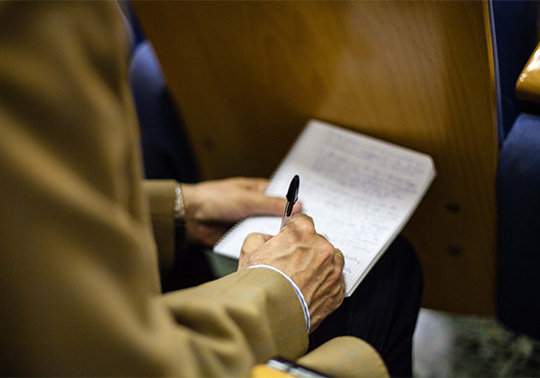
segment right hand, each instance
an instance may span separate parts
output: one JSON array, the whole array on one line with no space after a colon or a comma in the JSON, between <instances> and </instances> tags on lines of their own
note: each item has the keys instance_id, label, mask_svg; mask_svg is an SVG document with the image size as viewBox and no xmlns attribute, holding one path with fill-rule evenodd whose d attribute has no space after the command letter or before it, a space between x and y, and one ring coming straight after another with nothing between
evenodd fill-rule
<instances>
[{"instance_id":1,"label":"right hand","mask_svg":"<svg viewBox=\"0 0 540 378\"><path fill-rule=\"evenodd\" d=\"M249 234L244 243L240 256L238 270L245 269L253 265L263 264L272 266L280 270L293 280L302 292L308 305L311 319L311 331L315 330L322 321L326 317L341 305L344 297L345 286L342 272L344 264L344 258L340 251L322 236L316 233L312 218L303 214L298 214L293 216L289 224L282 229L279 234L273 237L265 234Z\"/></svg>"}]
</instances>

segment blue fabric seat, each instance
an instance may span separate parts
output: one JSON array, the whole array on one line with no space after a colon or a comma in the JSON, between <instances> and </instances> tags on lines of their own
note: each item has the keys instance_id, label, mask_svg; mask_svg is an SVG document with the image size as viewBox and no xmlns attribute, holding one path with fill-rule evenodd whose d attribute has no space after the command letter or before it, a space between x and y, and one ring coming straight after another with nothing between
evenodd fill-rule
<instances>
[{"instance_id":1,"label":"blue fabric seat","mask_svg":"<svg viewBox=\"0 0 540 378\"><path fill-rule=\"evenodd\" d=\"M161 68L151 45L148 41L142 41L135 46L130 69L130 79L140 126L145 174L147 178L172 178L182 182L197 182L198 176L181 119L173 101L162 74Z\"/></svg>"},{"instance_id":2,"label":"blue fabric seat","mask_svg":"<svg viewBox=\"0 0 540 378\"><path fill-rule=\"evenodd\" d=\"M133 49L129 72L129 80L136 107L137 115L141 132L141 141L145 174L146 178L155 179L174 179L181 182L190 183L198 181L199 177L195 162L184 130L184 126L179 112L175 105L165 81L159 62L150 42L146 38L128 0L124 0L122 4L125 12L127 26L132 37Z\"/></svg>"},{"instance_id":3,"label":"blue fabric seat","mask_svg":"<svg viewBox=\"0 0 540 378\"><path fill-rule=\"evenodd\" d=\"M537 1L499 1L493 0L489 3L493 43L499 131L500 151L496 180L498 218L497 241L498 252L497 275L497 316L502 323L514 331L540 338L540 127L540 116L524 113L526 111L533 111L538 114L538 105L521 101L515 97L515 85L521 71L537 45L538 5Z\"/></svg>"},{"instance_id":4,"label":"blue fabric seat","mask_svg":"<svg viewBox=\"0 0 540 378\"><path fill-rule=\"evenodd\" d=\"M498 212L498 316L503 323L516 331L540 338L540 117L522 113L516 120L503 144L500 154L498 169L497 186Z\"/></svg>"}]
</instances>

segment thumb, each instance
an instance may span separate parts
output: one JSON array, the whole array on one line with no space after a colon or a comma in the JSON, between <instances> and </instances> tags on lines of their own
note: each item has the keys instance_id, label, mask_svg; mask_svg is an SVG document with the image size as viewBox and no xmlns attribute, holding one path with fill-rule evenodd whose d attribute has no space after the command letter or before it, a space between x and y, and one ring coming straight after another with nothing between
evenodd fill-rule
<instances>
[{"instance_id":1,"label":"thumb","mask_svg":"<svg viewBox=\"0 0 540 378\"><path fill-rule=\"evenodd\" d=\"M281 216L285 208L287 202L284 198L280 197L274 197L268 196L262 193L254 193L248 200L248 204L247 204L250 209L252 214L263 215L268 215ZM302 204L299 200L295 205L293 209L293 213L297 213L301 211Z\"/></svg>"},{"instance_id":2,"label":"thumb","mask_svg":"<svg viewBox=\"0 0 540 378\"><path fill-rule=\"evenodd\" d=\"M241 249L241 254L249 254L257 249L266 242L272 238L272 236L267 234L257 233L251 233L245 239Z\"/></svg>"}]
</instances>

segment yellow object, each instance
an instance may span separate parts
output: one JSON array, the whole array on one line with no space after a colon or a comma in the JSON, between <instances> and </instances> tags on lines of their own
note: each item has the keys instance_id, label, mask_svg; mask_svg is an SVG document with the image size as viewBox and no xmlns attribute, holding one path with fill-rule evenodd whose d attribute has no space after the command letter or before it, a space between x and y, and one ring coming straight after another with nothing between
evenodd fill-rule
<instances>
[{"instance_id":1,"label":"yellow object","mask_svg":"<svg viewBox=\"0 0 540 378\"><path fill-rule=\"evenodd\" d=\"M295 377L284 371L277 370L266 365L256 365L251 372L251 378L290 378Z\"/></svg>"},{"instance_id":2,"label":"yellow object","mask_svg":"<svg viewBox=\"0 0 540 378\"><path fill-rule=\"evenodd\" d=\"M525 66L518 79L516 85L516 95L520 98L538 103L540 103L540 44L539 44Z\"/></svg>"}]
</instances>

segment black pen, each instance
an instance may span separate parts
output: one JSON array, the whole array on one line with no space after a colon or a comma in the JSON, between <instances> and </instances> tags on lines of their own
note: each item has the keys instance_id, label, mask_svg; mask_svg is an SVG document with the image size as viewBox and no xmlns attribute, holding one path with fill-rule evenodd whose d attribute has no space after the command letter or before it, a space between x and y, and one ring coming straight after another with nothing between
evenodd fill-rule
<instances>
[{"instance_id":1,"label":"black pen","mask_svg":"<svg viewBox=\"0 0 540 378\"><path fill-rule=\"evenodd\" d=\"M298 199L299 187L300 180L298 175L295 175L290 184L286 197L287 201L282 220L280 229L286 226L289 222L292 216L293 208Z\"/></svg>"}]
</instances>

